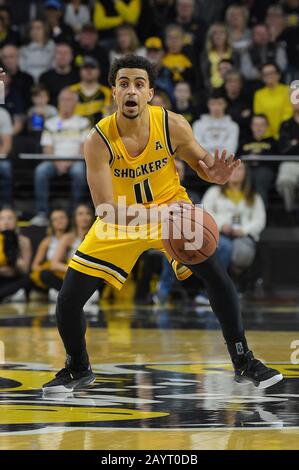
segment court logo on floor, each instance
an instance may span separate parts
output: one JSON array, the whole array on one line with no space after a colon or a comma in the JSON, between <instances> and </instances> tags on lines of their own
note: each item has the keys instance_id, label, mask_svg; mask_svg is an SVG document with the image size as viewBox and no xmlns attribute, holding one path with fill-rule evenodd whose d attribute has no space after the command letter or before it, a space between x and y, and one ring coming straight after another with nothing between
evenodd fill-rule
<instances>
[{"instance_id":1,"label":"court logo on floor","mask_svg":"<svg viewBox=\"0 0 299 470\"><path fill-rule=\"evenodd\" d=\"M255 389L251 384L240 386L234 382L231 365L223 363L187 363L110 364L94 365L97 378L95 384L91 387L75 393L42 395L41 385L51 379L54 373L47 365L29 363L0 365L0 434L39 433L61 430L87 429L166 429L170 430L239 428L257 428L299 427L299 365L285 364L271 364L283 373L286 380L264 391Z\"/></svg>"}]
</instances>

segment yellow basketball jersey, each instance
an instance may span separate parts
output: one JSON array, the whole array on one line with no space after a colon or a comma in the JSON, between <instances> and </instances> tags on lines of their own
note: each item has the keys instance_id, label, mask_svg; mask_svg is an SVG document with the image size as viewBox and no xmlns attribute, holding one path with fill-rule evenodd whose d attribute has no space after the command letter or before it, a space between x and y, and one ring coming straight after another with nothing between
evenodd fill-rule
<instances>
[{"instance_id":1,"label":"yellow basketball jersey","mask_svg":"<svg viewBox=\"0 0 299 470\"><path fill-rule=\"evenodd\" d=\"M168 114L166 110L159 106L154 106L148 105L150 117L150 133L148 142L142 153L136 157L130 156L119 134L116 121L116 113L113 114L99 121L95 127L97 131L105 142L109 150L110 156L110 162L115 202L117 202L118 196L126 196L126 205L141 203L146 206L152 203L161 204L175 197L176 193L182 193L182 198L187 198L186 191L180 184L179 176L175 165L174 154L169 137L168 118Z\"/></svg>"}]
</instances>

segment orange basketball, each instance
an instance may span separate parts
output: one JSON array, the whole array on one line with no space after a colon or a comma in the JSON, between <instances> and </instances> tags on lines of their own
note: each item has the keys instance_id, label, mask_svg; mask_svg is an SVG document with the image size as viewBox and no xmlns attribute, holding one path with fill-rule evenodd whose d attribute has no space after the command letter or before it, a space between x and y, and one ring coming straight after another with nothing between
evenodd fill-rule
<instances>
[{"instance_id":1,"label":"orange basketball","mask_svg":"<svg viewBox=\"0 0 299 470\"><path fill-rule=\"evenodd\" d=\"M202 262L209 258L215 251L217 247L219 239L219 232L215 221L211 215L200 207L192 206L192 209L175 214L170 213L168 219L164 221L163 226L167 236L162 239L165 249L172 258L183 264L197 264Z\"/></svg>"}]
</instances>

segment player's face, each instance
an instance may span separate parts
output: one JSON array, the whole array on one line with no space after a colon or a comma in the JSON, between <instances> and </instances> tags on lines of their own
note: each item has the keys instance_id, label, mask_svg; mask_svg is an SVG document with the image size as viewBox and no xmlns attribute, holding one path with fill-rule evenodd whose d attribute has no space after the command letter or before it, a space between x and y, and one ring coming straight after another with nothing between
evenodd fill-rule
<instances>
[{"instance_id":1,"label":"player's face","mask_svg":"<svg viewBox=\"0 0 299 470\"><path fill-rule=\"evenodd\" d=\"M147 72L144 69L125 68L118 70L116 78L115 85L112 89L113 96L117 105L118 111L120 111L123 116L129 119L134 119L138 118L145 108L147 104L153 98L153 90L149 85L149 81Z\"/></svg>"}]
</instances>

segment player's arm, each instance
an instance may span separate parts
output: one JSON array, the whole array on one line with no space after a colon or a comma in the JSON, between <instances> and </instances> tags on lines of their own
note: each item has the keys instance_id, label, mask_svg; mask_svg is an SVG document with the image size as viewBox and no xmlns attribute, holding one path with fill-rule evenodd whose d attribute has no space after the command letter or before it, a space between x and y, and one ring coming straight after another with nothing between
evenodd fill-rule
<instances>
[{"instance_id":1,"label":"player's arm","mask_svg":"<svg viewBox=\"0 0 299 470\"><path fill-rule=\"evenodd\" d=\"M202 147L196 140L194 136L190 125L183 116L169 111L169 130L171 143L175 153L183 160L197 173L199 177L211 183L222 184L226 183L235 169L239 166L241 160L234 160L234 155L232 154L226 160L226 152L224 149L220 156L218 149L215 152L215 156L213 156Z\"/></svg>"}]
</instances>

